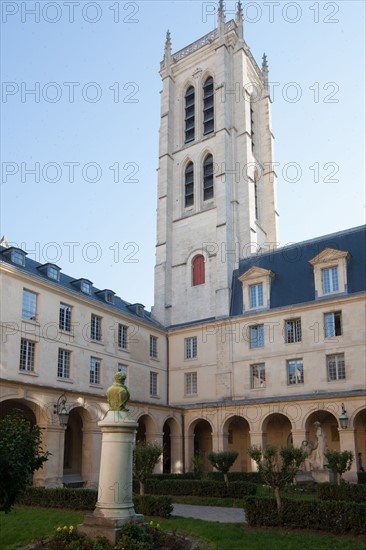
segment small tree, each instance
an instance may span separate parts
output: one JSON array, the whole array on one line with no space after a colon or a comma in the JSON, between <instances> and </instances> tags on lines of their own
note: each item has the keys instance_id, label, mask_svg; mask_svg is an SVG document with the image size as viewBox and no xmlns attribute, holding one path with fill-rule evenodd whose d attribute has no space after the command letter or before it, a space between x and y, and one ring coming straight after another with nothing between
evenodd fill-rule
<instances>
[{"instance_id":1,"label":"small tree","mask_svg":"<svg viewBox=\"0 0 366 550\"><path fill-rule=\"evenodd\" d=\"M0 421L0 511L9 512L12 507L23 493L28 485L31 484L34 471L40 469L45 461L47 461L50 453L43 451L41 445L42 441L41 430L38 426L32 426L20 410L13 410Z\"/></svg>"},{"instance_id":2,"label":"small tree","mask_svg":"<svg viewBox=\"0 0 366 550\"><path fill-rule=\"evenodd\" d=\"M226 483L227 487L229 483L227 474L234 463L238 455L238 452L232 451L225 452L219 452L221 453L210 452L208 455L208 459L212 465L216 469L223 474L225 483Z\"/></svg>"},{"instance_id":3,"label":"small tree","mask_svg":"<svg viewBox=\"0 0 366 550\"><path fill-rule=\"evenodd\" d=\"M350 470L354 459L354 455L351 451L347 451L340 452L333 450L329 450L324 453L328 463L327 465L328 469L329 469L337 474L337 481L339 485L343 481L342 474Z\"/></svg>"},{"instance_id":4,"label":"small tree","mask_svg":"<svg viewBox=\"0 0 366 550\"><path fill-rule=\"evenodd\" d=\"M138 479L140 488L140 495L145 495L145 481L152 474L153 470L159 459L163 451L162 447L156 443L141 442L136 444L134 452L133 468L133 472L136 478Z\"/></svg>"},{"instance_id":5,"label":"small tree","mask_svg":"<svg viewBox=\"0 0 366 550\"><path fill-rule=\"evenodd\" d=\"M203 459L201 455L197 454L192 457L192 463L194 468L194 472L196 473L200 473L203 465Z\"/></svg>"},{"instance_id":6,"label":"small tree","mask_svg":"<svg viewBox=\"0 0 366 550\"><path fill-rule=\"evenodd\" d=\"M249 455L256 463L260 474L264 482L273 488L276 500L278 513L280 511L281 505L280 489L287 484L292 482L301 464L305 459L307 455L302 449L291 447L283 447L279 450L274 446L268 446L263 452L260 447L252 446L248 450Z\"/></svg>"}]
</instances>

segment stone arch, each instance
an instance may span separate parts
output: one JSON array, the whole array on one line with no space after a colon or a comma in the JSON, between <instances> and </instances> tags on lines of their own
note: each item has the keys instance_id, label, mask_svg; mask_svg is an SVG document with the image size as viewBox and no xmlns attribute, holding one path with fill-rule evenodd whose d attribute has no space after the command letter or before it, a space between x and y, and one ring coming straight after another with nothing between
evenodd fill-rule
<instances>
[{"instance_id":1,"label":"stone arch","mask_svg":"<svg viewBox=\"0 0 366 550\"><path fill-rule=\"evenodd\" d=\"M181 428L176 419L169 417L165 421L163 427L163 473L177 473L182 471L182 461Z\"/></svg>"},{"instance_id":2,"label":"stone arch","mask_svg":"<svg viewBox=\"0 0 366 550\"><path fill-rule=\"evenodd\" d=\"M262 425L263 441L263 447L270 445L280 447L292 444L292 424L288 416L281 413L269 413L263 421Z\"/></svg>"},{"instance_id":3,"label":"stone arch","mask_svg":"<svg viewBox=\"0 0 366 550\"><path fill-rule=\"evenodd\" d=\"M75 407L69 411L69 417L65 432L64 446L63 473L64 483L68 483L71 478L75 479L80 478L80 482L82 479L82 466L83 444L83 409L80 407Z\"/></svg>"},{"instance_id":4,"label":"stone arch","mask_svg":"<svg viewBox=\"0 0 366 550\"><path fill-rule=\"evenodd\" d=\"M212 469L207 457L208 453L212 451L212 438L213 428L211 424L207 419L198 418L192 421L188 429L188 452L189 464L187 465L189 469L193 469L192 462L192 458L195 456L200 456L203 460L203 471L211 471Z\"/></svg>"},{"instance_id":5,"label":"stone arch","mask_svg":"<svg viewBox=\"0 0 366 550\"><path fill-rule=\"evenodd\" d=\"M305 439L312 444L317 442L315 422L319 422L325 433L326 441L326 448L333 450L340 451L340 446L339 427L338 420L332 412L325 410L316 410L309 413L305 420Z\"/></svg>"},{"instance_id":6,"label":"stone arch","mask_svg":"<svg viewBox=\"0 0 366 550\"><path fill-rule=\"evenodd\" d=\"M152 416L148 414L141 414L137 420L139 425L137 430L136 437L136 443L143 442L155 442L157 432L156 423Z\"/></svg>"},{"instance_id":7,"label":"stone arch","mask_svg":"<svg viewBox=\"0 0 366 550\"><path fill-rule=\"evenodd\" d=\"M232 471L240 471L244 472L250 470L250 459L248 453L248 448L250 445L250 427L248 421L241 416L235 415L228 418L223 425L223 449L229 451L235 451L239 453L237 458L231 470Z\"/></svg>"},{"instance_id":8,"label":"stone arch","mask_svg":"<svg viewBox=\"0 0 366 550\"><path fill-rule=\"evenodd\" d=\"M6 399L0 403L0 419L2 419L9 413L14 410L20 410L24 416L30 423L33 426L37 424L37 405L24 399Z\"/></svg>"}]
</instances>

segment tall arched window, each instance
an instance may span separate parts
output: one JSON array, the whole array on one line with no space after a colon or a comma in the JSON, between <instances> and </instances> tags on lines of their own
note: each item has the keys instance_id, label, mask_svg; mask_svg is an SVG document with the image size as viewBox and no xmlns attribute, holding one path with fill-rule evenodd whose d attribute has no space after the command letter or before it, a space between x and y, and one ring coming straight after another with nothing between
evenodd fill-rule
<instances>
[{"instance_id":1,"label":"tall arched window","mask_svg":"<svg viewBox=\"0 0 366 550\"><path fill-rule=\"evenodd\" d=\"M194 173L193 162L189 162L186 167L185 172L185 207L188 207L194 204Z\"/></svg>"},{"instance_id":2,"label":"tall arched window","mask_svg":"<svg viewBox=\"0 0 366 550\"><path fill-rule=\"evenodd\" d=\"M195 140L195 90L193 86L190 86L187 90L185 96L185 143Z\"/></svg>"},{"instance_id":3,"label":"tall arched window","mask_svg":"<svg viewBox=\"0 0 366 550\"><path fill-rule=\"evenodd\" d=\"M251 147L252 151L254 151L255 143L255 121L254 104L254 100L253 96L251 96L250 101L250 118L251 126L250 124L251 134Z\"/></svg>"},{"instance_id":4,"label":"tall arched window","mask_svg":"<svg viewBox=\"0 0 366 550\"><path fill-rule=\"evenodd\" d=\"M206 80L203 86L203 134L206 135L214 131L214 82L211 76L206 79Z\"/></svg>"},{"instance_id":5,"label":"tall arched window","mask_svg":"<svg viewBox=\"0 0 366 550\"><path fill-rule=\"evenodd\" d=\"M205 159L203 165L203 200L205 201L209 199L213 198L214 194L213 161L213 156L210 154L208 154Z\"/></svg>"},{"instance_id":6,"label":"tall arched window","mask_svg":"<svg viewBox=\"0 0 366 550\"><path fill-rule=\"evenodd\" d=\"M192 262L192 285L195 286L200 285L205 283L205 263L203 255L198 255L196 256L195 256Z\"/></svg>"},{"instance_id":7,"label":"tall arched window","mask_svg":"<svg viewBox=\"0 0 366 550\"><path fill-rule=\"evenodd\" d=\"M254 179L254 190L255 208L255 216L256 220L259 220L259 203L258 188L258 184L257 177L255 174Z\"/></svg>"}]
</instances>

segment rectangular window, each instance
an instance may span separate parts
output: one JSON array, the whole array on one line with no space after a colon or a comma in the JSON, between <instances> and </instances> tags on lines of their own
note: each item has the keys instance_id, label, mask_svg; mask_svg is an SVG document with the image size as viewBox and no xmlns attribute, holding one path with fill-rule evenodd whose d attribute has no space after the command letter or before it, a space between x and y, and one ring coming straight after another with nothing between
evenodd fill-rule
<instances>
[{"instance_id":1,"label":"rectangular window","mask_svg":"<svg viewBox=\"0 0 366 550\"><path fill-rule=\"evenodd\" d=\"M158 374L155 372L150 372L150 396L157 396L158 394Z\"/></svg>"},{"instance_id":2,"label":"rectangular window","mask_svg":"<svg viewBox=\"0 0 366 550\"><path fill-rule=\"evenodd\" d=\"M185 394L188 395L193 395L197 394L197 374L198 373L195 372L191 373L186 373L185 376Z\"/></svg>"},{"instance_id":3,"label":"rectangular window","mask_svg":"<svg viewBox=\"0 0 366 550\"><path fill-rule=\"evenodd\" d=\"M338 267L331 267L333 268L322 269L322 277L323 293L325 294L339 291L338 276Z\"/></svg>"},{"instance_id":4,"label":"rectangular window","mask_svg":"<svg viewBox=\"0 0 366 550\"><path fill-rule=\"evenodd\" d=\"M345 373L345 363L344 354L336 354L327 356L327 367L328 381L340 380L346 378Z\"/></svg>"},{"instance_id":5,"label":"rectangular window","mask_svg":"<svg viewBox=\"0 0 366 550\"><path fill-rule=\"evenodd\" d=\"M251 388L253 389L264 388L266 385L265 368L265 364L263 363L259 363L261 364L255 364L250 366L251 374Z\"/></svg>"},{"instance_id":6,"label":"rectangular window","mask_svg":"<svg viewBox=\"0 0 366 550\"><path fill-rule=\"evenodd\" d=\"M126 375L127 377L127 365L119 363L118 364L118 372L120 372Z\"/></svg>"},{"instance_id":7,"label":"rectangular window","mask_svg":"<svg viewBox=\"0 0 366 550\"><path fill-rule=\"evenodd\" d=\"M250 286L250 304L251 308L259 307L263 306L263 285L264 284L260 283L259 284L253 285Z\"/></svg>"},{"instance_id":8,"label":"rectangular window","mask_svg":"<svg viewBox=\"0 0 366 550\"><path fill-rule=\"evenodd\" d=\"M90 384L100 384L100 380L101 360L99 359L91 356L90 361L90 381L89 379Z\"/></svg>"},{"instance_id":9,"label":"rectangular window","mask_svg":"<svg viewBox=\"0 0 366 550\"><path fill-rule=\"evenodd\" d=\"M87 282L85 281L81 281L80 288L81 291L86 294L90 294L91 289L91 285Z\"/></svg>"},{"instance_id":10,"label":"rectangular window","mask_svg":"<svg viewBox=\"0 0 366 550\"><path fill-rule=\"evenodd\" d=\"M158 338L155 336L150 335L150 357L153 358L157 358L158 356L157 344Z\"/></svg>"},{"instance_id":11,"label":"rectangular window","mask_svg":"<svg viewBox=\"0 0 366 550\"><path fill-rule=\"evenodd\" d=\"M333 337L342 335L341 316L341 311L336 311L338 312L333 312L324 314L324 327L325 337Z\"/></svg>"},{"instance_id":12,"label":"rectangular window","mask_svg":"<svg viewBox=\"0 0 366 550\"><path fill-rule=\"evenodd\" d=\"M59 329L66 332L71 332L71 306L65 305L67 304L60 303L59 316Z\"/></svg>"},{"instance_id":13,"label":"rectangular window","mask_svg":"<svg viewBox=\"0 0 366 550\"><path fill-rule=\"evenodd\" d=\"M300 342L302 338L301 329L301 319L296 319L292 320L289 320L285 321L285 342L287 343L291 343Z\"/></svg>"},{"instance_id":14,"label":"rectangular window","mask_svg":"<svg viewBox=\"0 0 366 550\"><path fill-rule=\"evenodd\" d=\"M11 254L11 258L12 262L18 265L23 266L25 265L25 256L24 252L17 250L13 250Z\"/></svg>"},{"instance_id":15,"label":"rectangular window","mask_svg":"<svg viewBox=\"0 0 366 550\"><path fill-rule=\"evenodd\" d=\"M34 293L23 288L22 314L22 319L28 320L35 321L37 317L37 295Z\"/></svg>"},{"instance_id":16,"label":"rectangular window","mask_svg":"<svg viewBox=\"0 0 366 550\"><path fill-rule=\"evenodd\" d=\"M102 318L96 315L92 314L91 315L91 337L90 335L91 340L97 341L101 341L102 337Z\"/></svg>"},{"instance_id":17,"label":"rectangular window","mask_svg":"<svg viewBox=\"0 0 366 550\"><path fill-rule=\"evenodd\" d=\"M185 338L185 359L192 359L196 357L197 357L197 337L188 337L190 338Z\"/></svg>"},{"instance_id":18,"label":"rectangular window","mask_svg":"<svg viewBox=\"0 0 366 550\"><path fill-rule=\"evenodd\" d=\"M303 384L304 382L303 363L303 359L296 359L287 361L288 385L298 384Z\"/></svg>"},{"instance_id":19,"label":"rectangular window","mask_svg":"<svg viewBox=\"0 0 366 550\"><path fill-rule=\"evenodd\" d=\"M250 348L254 349L264 347L264 325L263 324L250 327Z\"/></svg>"},{"instance_id":20,"label":"rectangular window","mask_svg":"<svg viewBox=\"0 0 366 550\"><path fill-rule=\"evenodd\" d=\"M127 347L128 327L124 325L120 324L118 326L118 347L122 349L127 349Z\"/></svg>"},{"instance_id":21,"label":"rectangular window","mask_svg":"<svg viewBox=\"0 0 366 550\"><path fill-rule=\"evenodd\" d=\"M70 366L71 352L67 350L62 349L58 349L58 365L57 376L58 378L62 378L69 379L70 377Z\"/></svg>"},{"instance_id":22,"label":"rectangular window","mask_svg":"<svg viewBox=\"0 0 366 550\"><path fill-rule=\"evenodd\" d=\"M48 266L47 273L48 277L56 281L59 281L59 270L56 268L52 266Z\"/></svg>"},{"instance_id":23,"label":"rectangular window","mask_svg":"<svg viewBox=\"0 0 366 550\"><path fill-rule=\"evenodd\" d=\"M29 372L34 372L35 364L35 343L26 339L22 338L21 340L20 353L20 357L19 370Z\"/></svg>"}]
</instances>

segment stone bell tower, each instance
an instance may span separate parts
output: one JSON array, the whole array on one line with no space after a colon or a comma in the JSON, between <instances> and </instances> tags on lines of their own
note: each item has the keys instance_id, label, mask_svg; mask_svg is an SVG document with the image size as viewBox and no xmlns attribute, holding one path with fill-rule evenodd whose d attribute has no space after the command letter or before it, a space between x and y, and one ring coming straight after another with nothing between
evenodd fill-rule
<instances>
[{"instance_id":1,"label":"stone bell tower","mask_svg":"<svg viewBox=\"0 0 366 550\"><path fill-rule=\"evenodd\" d=\"M258 66L243 37L243 12L239 1L235 20L225 21L224 5L220 0L218 8L218 25L216 29L176 53L172 53L170 32L166 37L165 50L160 72L162 79L160 141L158 179L157 238L156 249L154 318L166 326L229 315L230 307L232 275L240 259L257 252L268 243L277 243L276 178L273 167L273 138L271 122L267 59L264 54L262 68Z\"/></svg>"}]
</instances>

